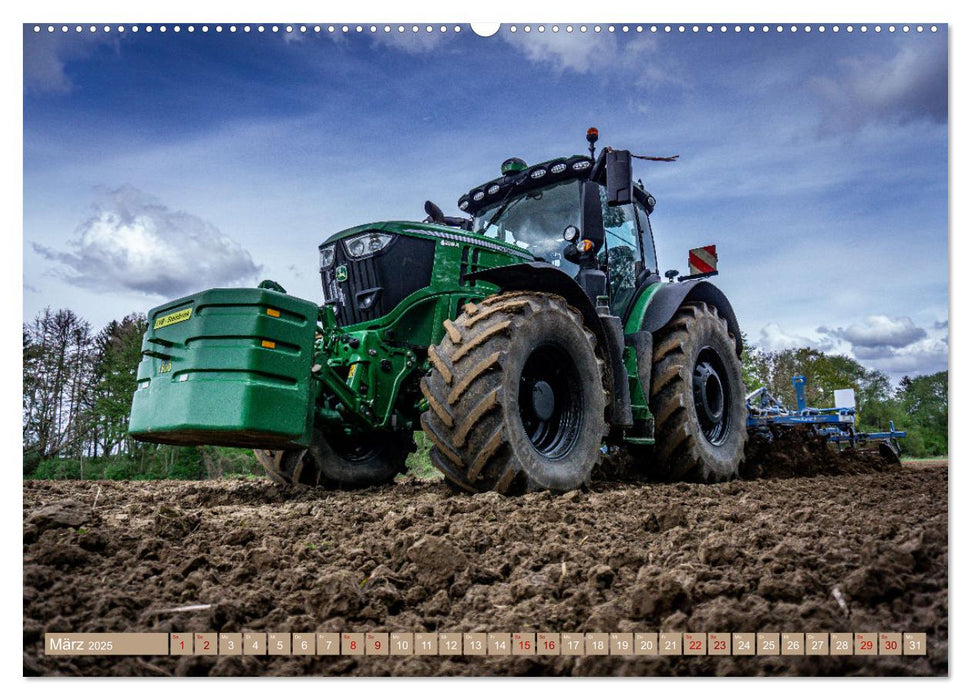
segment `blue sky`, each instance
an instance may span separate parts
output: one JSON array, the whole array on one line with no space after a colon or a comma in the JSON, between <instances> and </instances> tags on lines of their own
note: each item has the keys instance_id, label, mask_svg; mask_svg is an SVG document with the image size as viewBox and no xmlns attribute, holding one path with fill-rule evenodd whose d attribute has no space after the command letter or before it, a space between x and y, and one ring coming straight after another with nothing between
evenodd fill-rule
<instances>
[{"instance_id":1,"label":"blue sky","mask_svg":"<svg viewBox=\"0 0 971 700\"><path fill-rule=\"evenodd\" d=\"M426 197L457 215L456 198L472 186L497 175L500 162L513 154L531 162L585 150L584 129L599 126L602 143L648 155L681 154L678 164L635 164L636 174L659 200L653 221L661 267L685 270L688 248L716 242L722 271L715 281L728 295L751 342L769 349L806 346L844 353L896 377L946 369L948 328L947 205L947 35L938 33L783 32L671 34L502 30L491 38L476 37L464 24L461 32L349 34L228 31L162 32L33 33L31 24L24 31L24 318L47 306L70 307L99 327L108 321L203 287L251 284L271 277L299 297L321 299L315 247L332 232L373 219L420 219Z\"/></svg>"}]
</instances>

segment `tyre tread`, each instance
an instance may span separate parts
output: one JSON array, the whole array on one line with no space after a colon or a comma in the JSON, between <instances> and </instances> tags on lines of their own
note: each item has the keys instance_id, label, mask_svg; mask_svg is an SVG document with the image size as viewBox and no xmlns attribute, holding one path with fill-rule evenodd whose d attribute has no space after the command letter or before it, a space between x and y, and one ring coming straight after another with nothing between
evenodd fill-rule
<instances>
[{"instance_id":1,"label":"tyre tread","mask_svg":"<svg viewBox=\"0 0 971 700\"><path fill-rule=\"evenodd\" d=\"M655 339L650 396L650 407L655 419L655 444L652 457L663 467L669 480L686 479L708 481L730 478L737 475L738 463L729 474L720 474L706 460L698 441L705 438L693 435L689 423L689 410L693 410L690 359L687 355L694 336L707 326L709 330L714 328L734 345L734 338L729 331L727 322L713 305L701 302L686 302L678 310L670 322L657 332ZM742 451L747 435L743 420L734 429L742 432ZM735 390L744 393L741 383Z\"/></svg>"},{"instance_id":2,"label":"tyre tread","mask_svg":"<svg viewBox=\"0 0 971 700\"><path fill-rule=\"evenodd\" d=\"M508 292L464 305L462 313L450 325L459 332L453 334L448 328L440 344L429 349L430 371L419 385L431 409L423 413L421 422L432 443L432 462L451 483L467 491L493 490L508 494L519 493L531 487L527 476L510 451L508 433L499 408L504 400L501 391L502 367L509 336L519 324L528 324L530 316L553 305L569 314L582 325L582 317L560 297L536 292ZM584 328L585 337L595 353L597 345L595 336ZM608 433L605 421L602 426L602 434ZM597 357L602 374L602 361Z\"/></svg>"}]
</instances>

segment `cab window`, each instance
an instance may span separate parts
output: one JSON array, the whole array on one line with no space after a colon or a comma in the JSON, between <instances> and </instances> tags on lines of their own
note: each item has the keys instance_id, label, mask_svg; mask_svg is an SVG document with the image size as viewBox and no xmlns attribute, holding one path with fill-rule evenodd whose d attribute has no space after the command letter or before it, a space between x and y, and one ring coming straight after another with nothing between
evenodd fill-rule
<instances>
[{"instance_id":1,"label":"cab window","mask_svg":"<svg viewBox=\"0 0 971 700\"><path fill-rule=\"evenodd\" d=\"M579 226L581 213L580 186L579 180L569 180L549 186L525 191L507 200L489 206L476 214L473 224L473 232L512 244L561 269L572 277L579 271L577 265L566 260L561 256L566 243L562 237L564 229L569 225Z\"/></svg>"},{"instance_id":2,"label":"cab window","mask_svg":"<svg viewBox=\"0 0 971 700\"><path fill-rule=\"evenodd\" d=\"M641 245L642 258L646 270L653 273L658 273L659 271L651 226L648 213L644 207L640 202L635 202L634 206L636 214Z\"/></svg>"},{"instance_id":3,"label":"cab window","mask_svg":"<svg viewBox=\"0 0 971 700\"><path fill-rule=\"evenodd\" d=\"M636 264L640 259L638 248L638 227L634 205L607 206L604 200L603 209L605 236L605 250L608 263L607 273L609 280L612 312L619 315L626 307L635 290L637 269Z\"/></svg>"}]
</instances>

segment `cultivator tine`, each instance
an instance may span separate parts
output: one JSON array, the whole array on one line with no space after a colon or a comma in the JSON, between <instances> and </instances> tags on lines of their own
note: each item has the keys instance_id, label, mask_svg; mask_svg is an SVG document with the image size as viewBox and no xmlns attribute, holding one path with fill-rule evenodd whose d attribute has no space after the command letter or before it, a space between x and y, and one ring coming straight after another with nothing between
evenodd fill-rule
<instances>
[{"instance_id":1,"label":"cultivator tine","mask_svg":"<svg viewBox=\"0 0 971 700\"><path fill-rule=\"evenodd\" d=\"M901 463L899 453L899 449L895 449L894 445L887 442L880 442L878 445L878 451L881 457L889 464L895 466L901 466Z\"/></svg>"}]
</instances>

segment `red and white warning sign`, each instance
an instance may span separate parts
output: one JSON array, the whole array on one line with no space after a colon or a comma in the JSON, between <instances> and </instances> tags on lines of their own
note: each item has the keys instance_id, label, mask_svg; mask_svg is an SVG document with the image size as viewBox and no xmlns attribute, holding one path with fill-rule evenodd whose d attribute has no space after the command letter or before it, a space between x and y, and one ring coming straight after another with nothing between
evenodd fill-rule
<instances>
[{"instance_id":1,"label":"red and white warning sign","mask_svg":"<svg viewBox=\"0 0 971 700\"><path fill-rule=\"evenodd\" d=\"M710 245L689 250L689 276L712 273L717 271L717 262L718 258L715 245Z\"/></svg>"}]
</instances>

